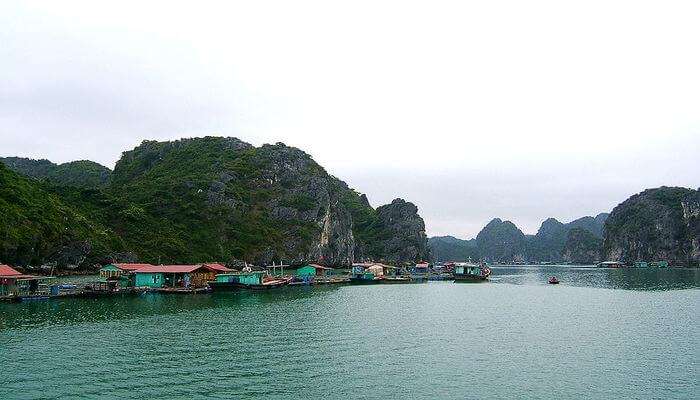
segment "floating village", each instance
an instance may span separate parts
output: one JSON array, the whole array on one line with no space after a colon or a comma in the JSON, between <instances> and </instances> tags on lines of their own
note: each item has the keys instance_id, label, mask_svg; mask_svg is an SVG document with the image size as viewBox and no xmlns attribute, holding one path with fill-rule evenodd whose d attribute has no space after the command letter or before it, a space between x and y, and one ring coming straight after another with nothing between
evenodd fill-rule
<instances>
[{"instance_id":1,"label":"floating village","mask_svg":"<svg viewBox=\"0 0 700 400\"><path fill-rule=\"evenodd\" d=\"M439 265L421 262L411 266L394 266L376 262L356 263L349 268L336 268L315 264L291 266L287 265L253 266L245 264L236 269L217 262L186 265L156 265L141 263L112 263L104 265L99 269L99 278L87 282L71 283L57 277L37 275L23 273L8 265L0 264L0 301L31 301L70 297L96 297L139 294L147 292L155 292L169 294L187 294L252 290L268 290L289 286L395 284L410 283L422 283L430 281L483 282L490 280L491 270L485 262L477 263L465 262L448 262ZM629 265L615 261L604 261L595 266L602 268L669 268L668 262L639 262ZM558 277L550 276L547 283L559 284Z\"/></svg>"},{"instance_id":2,"label":"floating village","mask_svg":"<svg viewBox=\"0 0 700 400\"><path fill-rule=\"evenodd\" d=\"M102 266L99 271L99 280L79 283L57 282L57 277L25 274L7 265L0 264L0 300L11 301L31 301L70 297L95 297L138 294L146 292L173 294L224 292L247 290L269 290L289 286L298 286L344 284L350 285L418 283L436 280L460 282L479 282L488 280L491 271L486 264L458 263L453 262L442 265L432 265L424 261L408 267L398 267L386 264L369 262L353 264L349 269L334 268L317 264L309 264L292 267L287 265L276 265L260 267L246 265L238 270L230 268L221 263L207 263L187 265L155 265L139 263L113 263Z\"/></svg>"}]
</instances>

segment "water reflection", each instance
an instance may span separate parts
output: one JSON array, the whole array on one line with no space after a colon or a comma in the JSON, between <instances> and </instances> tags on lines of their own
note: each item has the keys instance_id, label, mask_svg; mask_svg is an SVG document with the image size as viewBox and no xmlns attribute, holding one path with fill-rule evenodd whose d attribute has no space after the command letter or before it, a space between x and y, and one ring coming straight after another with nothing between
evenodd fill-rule
<instances>
[{"instance_id":1,"label":"water reflection","mask_svg":"<svg viewBox=\"0 0 700 400\"><path fill-rule=\"evenodd\" d=\"M71 298L21 303L10 303L0 302L0 330L7 328L27 328L124 319L174 314L197 310L245 306L257 306L265 304L285 302L323 296L336 289L336 287L327 286L312 288L301 288L291 287L273 291L257 292L240 292L201 294L171 294L143 293L139 295L129 295L89 299L90 298Z\"/></svg>"}]
</instances>

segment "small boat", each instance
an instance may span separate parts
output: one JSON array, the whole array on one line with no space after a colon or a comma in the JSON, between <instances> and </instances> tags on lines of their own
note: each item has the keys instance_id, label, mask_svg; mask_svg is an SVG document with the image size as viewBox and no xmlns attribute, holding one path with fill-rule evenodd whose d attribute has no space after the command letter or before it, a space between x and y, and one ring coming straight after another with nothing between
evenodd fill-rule
<instances>
[{"instance_id":1,"label":"small boat","mask_svg":"<svg viewBox=\"0 0 700 400\"><path fill-rule=\"evenodd\" d=\"M357 264L353 265L349 278L350 283L353 284L365 285L368 284L376 284L383 283L384 279L383 273L383 269L377 265L373 265L369 267L363 265Z\"/></svg>"},{"instance_id":2,"label":"small boat","mask_svg":"<svg viewBox=\"0 0 700 400\"><path fill-rule=\"evenodd\" d=\"M242 289L259 290L264 290L278 288L287 285L292 282L293 277L275 277L267 276L265 272L261 271L250 271L252 272L231 273L217 274L215 281L209 282L209 286L211 290L216 292L221 291L233 291Z\"/></svg>"},{"instance_id":3,"label":"small boat","mask_svg":"<svg viewBox=\"0 0 700 400\"><path fill-rule=\"evenodd\" d=\"M486 281L491 274L491 270L483 263L479 265L464 263L455 264L454 271L454 282L477 282Z\"/></svg>"},{"instance_id":4,"label":"small boat","mask_svg":"<svg viewBox=\"0 0 700 400\"><path fill-rule=\"evenodd\" d=\"M413 279L409 276L385 276L384 279L383 283L393 284L396 283L412 283Z\"/></svg>"},{"instance_id":5,"label":"small boat","mask_svg":"<svg viewBox=\"0 0 700 400\"><path fill-rule=\"evenodd\" d=\"M560 282L555 276L551 276L550 278L549 276L548 283L551 284L559 284Z\"/></svg>"},{"instance_id":6,"label":"small boat","mask_svg":"<svg viewBox=\"0 0 700 400\"><path fill-rule=\"evenodd\" d=\"M617 261L605 261L597 264L597 267L602 268L621 268L625 267L625 264L621 262Z\"/></svg>"}]
</instances>

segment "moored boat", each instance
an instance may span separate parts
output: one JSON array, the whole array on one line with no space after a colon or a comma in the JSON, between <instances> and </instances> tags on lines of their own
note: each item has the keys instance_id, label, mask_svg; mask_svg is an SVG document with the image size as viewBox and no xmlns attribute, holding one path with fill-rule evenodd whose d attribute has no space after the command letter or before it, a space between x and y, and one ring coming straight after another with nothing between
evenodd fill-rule
<instances>
[{"instance_id":1,"label":"moored boat","mask_svg":"<svg viewBox=\"0 0 700 400\"><path fill-rule=\"evenodd\" d=\"M559 284L560 282L555 276L551 276L550 278L549 276L548 283L551 284Z\"/></svg>"},{"instance_id":2,"label":"moored boat","mask_svg":"<svg viewBox=\"0 0 700 400\"><path fill-rule=\"evenodd\" d=\"M259 290L264 290L277 288L288 285L293 279L293 277L275 277L269 276L263 271L249 271L251 272L231 273L225 273L216 275L215 281L209 282L209 286L212 291L233 291L242 289Z\"/></svg>"},{"instance_id":3,"label":"moored boat","mask_svg":"<svg viewBox=\"0 0 700 400\"><path fill-rule=\"evenodd\" d=\"M409 276L387 276L389 277L384 277L384 282L382 283L412 283L413 279Z\"/></svg>"},{"instance_id":4,"label":"moored boat","mask_svg":"<svg viewBox=\"0 0 700 400\"><path fill-rule=\"evenodd\" d=\"M349 279L351 284L374 284L383 283L384 279L383 272L383 268L378 265L371 264L368 266L360 264L356 264L352 266L352 267Z\"/></svg>"},{"instance_id":5,"label":"moored boat","mask_svg":"<svg viewBox=\"0 0 700 400\"><path fill-rule=\"evenodd\" d=\"M621 262L617 261L604 261L597 264L597 267L602 268L621 268L625 267L625 264Z\"/></svg>"},{"instance_id":6,"label":"moored boat","mask_svg":"<svg viewBox=\"0 0 700 400\"><path fill-rule=\"evenodd\" d=\"M491 270L484 264L479 265L473 264L464 263L455 264L454 271L454 282L477 282L486 281L491 274Z\"/></svg>"}]
</instances>

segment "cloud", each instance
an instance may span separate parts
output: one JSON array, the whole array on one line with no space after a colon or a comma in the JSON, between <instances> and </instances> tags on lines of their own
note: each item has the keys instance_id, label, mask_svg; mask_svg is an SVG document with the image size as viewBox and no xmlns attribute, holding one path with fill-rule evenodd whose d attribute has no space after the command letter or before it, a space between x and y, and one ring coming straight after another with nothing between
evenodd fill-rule
<instances>
[{"instance_id":1,"label":"cloud","mask_svg":"<svg viewBox=\"0 0 700 400\"><path fill-rule=\"evenodd\" d=\"M87 158L112 166L121 153L145 139L161 140L212 134L236 136L254 144L280 141L303 148L327 169L379 203L398 196L417 202L431 232L472 236L492 217L510 218L526 231L533 231L548 215L566 219L607 210L634 192L666 183L697 187L700 140L700 53L694 51L699 33L696 2L593 1L579 4L552 1L432 2L355 2L349 3L260 1L247 3L203 2L193 5L168 2L124 2L109 4L90 2L58 2L3 5L0 20L0 155L43 157L58 161Z\"/></svg>"}]
</instances>

